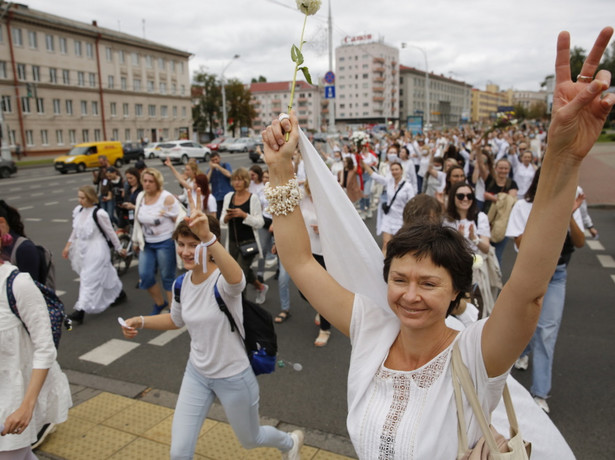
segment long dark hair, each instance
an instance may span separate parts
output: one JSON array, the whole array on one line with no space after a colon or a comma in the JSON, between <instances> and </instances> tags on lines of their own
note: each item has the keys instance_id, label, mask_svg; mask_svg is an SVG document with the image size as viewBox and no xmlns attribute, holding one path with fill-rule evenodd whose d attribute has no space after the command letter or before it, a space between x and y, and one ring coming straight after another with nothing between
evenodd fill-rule
<instances>
[{"instance_id":1,"label":"long dark hair","mask_svg":"<svg viewBox=\"0 0 615 460\"><path fill-rule=\"evenodd\" d=\"M453 171L457 170L461 170L464 174L464 183L465 181L465 172L462 166L457 165L453 165L455 166L450 167L446 174L445 185L444 194L448 194L452 186L451 181L451 176Z\"/></svg>"},{"instance_id":2,"label":"long dark hair","mask_svg":"<svg viewBox=\"0 0 615 460\"><path fill-rule=\"evenodd\" d=\"M21 216L18 210L8 205L4 200L0 200L0 217L2 217L6 220L9 227L11 231L22 237L26 237L24 230L24 226L22 221Z\"/></svg>"},{"instance_id":3,"label":"long dark hair","mask_svg":"<svg viewBox=\"0 0 615 460\"><path fill-rule=\"evenodd\" d=\"M201 189L202 201L202 210L205 211L207 210L207 204L210 193L209 181L208 177L204 174L198 174L195 178L195 182L197 186Z\"/></svg>"},{"instance_id":4,"label":"long dark hair","mask_svg":"<svg viewBox=\"0 0 615 460\"><path fill-rule=\"evenodd\" d=\"M541 167L538 167L536 171L531 184L524 196L524 199L528 202L533 203L536 193L540 175Z\"/></svg>"},{"instance_id":5,"label":"long dark hair","mask_svg":"<svg viewBox=\"0 0 615 460\"><path fill-rule=\"evenodd\" d=\"M465 182L459 182L452 185L448 197L448 201L446 213L448 219L455 221L461 219L456 206L455 201L455 195L460 187L467 187L474 193L472 186ZM479 212L475 196L467 212L467 220L476 222Z\"/></svg>"}]
</instances>

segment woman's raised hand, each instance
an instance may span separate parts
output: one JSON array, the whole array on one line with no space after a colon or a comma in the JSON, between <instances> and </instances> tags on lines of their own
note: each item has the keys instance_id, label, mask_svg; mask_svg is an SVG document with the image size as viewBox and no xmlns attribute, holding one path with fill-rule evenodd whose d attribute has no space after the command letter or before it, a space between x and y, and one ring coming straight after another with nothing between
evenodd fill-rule
<instances>
[{"instance_id":1,"label":"woman's raised hand","mask_svg":"<svg viewBox=\"0 0 615 460\"><path fill-rule=\"evenodd\" d=\"M202 201L203 203L201 188L196 188L196 204L191 193L188 193L189 208L191 209L190 216L185 218L193 232L198 236L201 241L209 241L211 238L211 232L209 228L209 221L207 215L202 210Z\"/></svg>"},{"instance_id":2,"label":"woman's raised hand","mask_svg":"<svg viewBox=\"0 0 615 460\"><path fill-rule=\"evenodd\" d=\"M270 171L270 179L273 185L279 185L277 182L281 180L284 182L291 177L293 173L292 166L292 157L298 142L299 134L299 128L297 119L294 109L290 114L290 118L275 119L262 133L265 159ZM288 142L284 140L286 132L290 134Z\"/></svg>"},{"instance_id":3,"label":"woman's raised hand","mask_svg":"<svg viewBox=\"0 0 615 460\"><path fill-rule=\"evenodd\" d=\"M584 82L580 79L572 83L570 69L570 34L564 31L559 34L557 44L557 53L555 71L556 84L553 97L552 120L549 131L548 144L548 149L558 152L567 152L571 154L573 159L582 160L594 144L604 124L606 118L615 103L615 94L609 94L601 98L602 92L609 88L611 76L607 70L600 70L591 83ZM592 78L613 33L613 28L607 26L600 33L583 65L580 75Z\"/></svg>"}]
</instances>

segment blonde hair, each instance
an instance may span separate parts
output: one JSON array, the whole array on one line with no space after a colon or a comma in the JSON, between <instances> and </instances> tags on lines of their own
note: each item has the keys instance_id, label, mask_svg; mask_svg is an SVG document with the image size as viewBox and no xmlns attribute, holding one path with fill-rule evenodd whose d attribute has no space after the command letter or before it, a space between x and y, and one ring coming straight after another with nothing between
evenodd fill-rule
<instances>
[{"instance_id":1,"label":"blonde hair","mask_svg":"<svg viewBox=\"0 0 615 460\"><path fill-rule=\"evenodd\" d=\"M193 173L193 177L196 177L197 175L202 173L199 168L195 158L191 158L186 165L186 168L190 169Z\"/></svg>"},{"instance_id":2,"label":"blonde hair","mask_svg":"<svg viewBox=\"0 0 615 460\"><path fill-rule=\"evenodd\" d=\"M232 173L231 177L231 181L232 181L237 178L241 178L244 182L246 190L247 189L249 188L251 181L249 173L247 169L242 167L243 168L239 168Z\"/></svg>"},{"instance_id":3,"label":"blonde hair","mask_svg":"<svg viewBox=\"0 0 615 460\"><path fill-rule=\"evenodd\" d=\"M148 174L152 176L157 185L158 190L163 190L164 180L162 173L156 169L154 168L148 167L143 170L141 174L141 179L142 179L144 175Z\"/></svg>"},{"instance_id":4,"label":"blonde hair","mask_svg":"<svg viewBox=\"0 0 615 460\"><path fill-rule=\"evenodd\" d=\"M93 205L97 204L99 201L96 191L94 187L90 185L87 185L79 187L78 191L83 193L88 202Z\"/></svg>"}]
</instances>

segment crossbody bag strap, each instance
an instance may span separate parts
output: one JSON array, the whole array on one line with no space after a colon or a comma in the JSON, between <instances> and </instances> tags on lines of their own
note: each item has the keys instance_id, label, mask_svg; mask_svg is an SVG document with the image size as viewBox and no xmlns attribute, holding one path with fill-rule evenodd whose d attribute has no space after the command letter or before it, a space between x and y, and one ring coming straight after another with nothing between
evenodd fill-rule
<instances>
[{"instance_id":1,"label":"crossbody bag strap","mask_svg":"<svg viewBox=\"0 0 615 460\"><path fill-rule=\"evenodd\" d=\"M399 192L404 185L405 183L405 181L402 181L399 186L398 186L394 195L391 201L388 205L389 207L392 206L392 205L396 198Z\"/></svg>"},{"instance_id":2,"label":"crossbody bag strap","mask_svg":"<svg viewBox=\"0 0 615 460\"><path fill-rule=\"evenodd\" d=\"M456 341L453 347L452 354L452 367L453 383L457 380L461 385L478 423L489 448L491 452L498 452L498 448L486 417L481 406L469 372L463 361L459 347L458 341ZM464 450L468 449L467 438L465 436ZM458 413L458 423L461 424L459 418L461 414ZM466 431L465 422L463 418L464 431ZM461 436L458 441L461 443ZM460 445L457 450L461 449Z\"/></svg>"},{"instance_id":3,"label":"crossbody bag strap","mask_svg":"<svg viewBox=\"0 0 615 460\"><path fill-rule=\"evenodd\" d=\"M11 251L10 259L10 263L14 265L18 265L16 263L17 251L21 244L27 240L28 239L22 236L19 236L14 243L12 253Z\"/></svg>"},{"instance_id":4,"label":"crossbody bag strap","mask_svg":"<svg viewBox=\"0 0 615 460\"><path fill-rule=\"evenodd\" d=\"M226 304L222 298L217 286L218 281L221 275L220 273L214 285L214 295L217 303L220 309L226 316L230 324L232 333L236 330L240 335L243 341L244 340L231 313Z\"/></svg>"},{"instance_id":5,"label":"crossbody bag strap","mask_svg":"<svg viewBox=\"0 0 615 460\"><path fill-rule=\"evenodd\" d=\"M11 311L20 321L23 325L27 332L29 333L26 325L21 317L17 308L17 305L13 290L13 284L16 277L20 272L17 269L12 271L7 279L6 284L6 289L7 297L9 305Z\"/></svg>"}]
</instances>

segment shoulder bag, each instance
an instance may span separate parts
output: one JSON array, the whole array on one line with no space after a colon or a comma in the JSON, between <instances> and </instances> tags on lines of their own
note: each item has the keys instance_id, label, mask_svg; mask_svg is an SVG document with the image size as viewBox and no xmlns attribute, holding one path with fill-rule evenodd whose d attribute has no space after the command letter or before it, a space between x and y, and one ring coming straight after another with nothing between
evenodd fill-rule
<instances>
[{"instance_id":1,"label":"shoulder bag","mask_svg":"<svg viewBox=\"0 0 615 460\"><path fill-rule=\"evenodd\" d=\"M458 447L457 460L529 460L531 452L531 444L523 440L507 385L504 386L503 397L510 426L510 439L507 439L495 430L493 426L489 424L480 404L476 391L469 372L462 360L458 342L456 342L453 347L451 362L452 362L452 374L455 399L457 408L458 430ZM468 448L467 431L462 400L461 387L472 408L473 413L481 428L483 435L473 448Z\"/></svg>"},{"instance_id":2,"label":"shoulder bag","mask_svg":"<svg viewBox=\"0 0 615 460\"><path fill-rule=\"evenodd\" d=\"M388 213L396 198L396 197L401 189L404 185L406 181L402 181L399 185L390 203L383 202L382 205L382 210L384 214L388 214Z\"/></svg>"}]
</instances>

